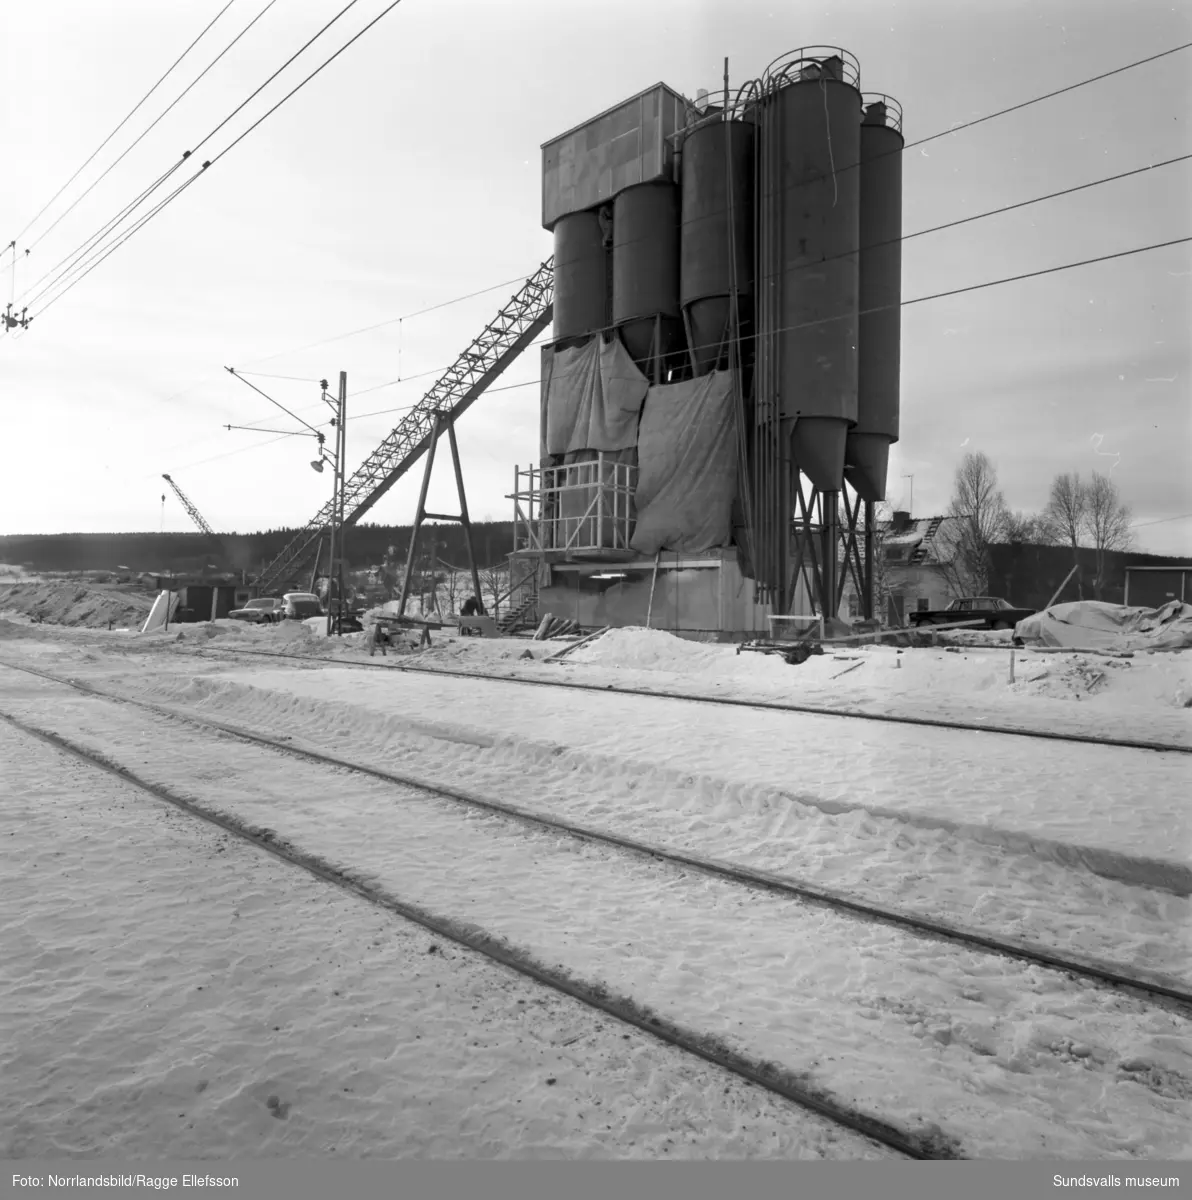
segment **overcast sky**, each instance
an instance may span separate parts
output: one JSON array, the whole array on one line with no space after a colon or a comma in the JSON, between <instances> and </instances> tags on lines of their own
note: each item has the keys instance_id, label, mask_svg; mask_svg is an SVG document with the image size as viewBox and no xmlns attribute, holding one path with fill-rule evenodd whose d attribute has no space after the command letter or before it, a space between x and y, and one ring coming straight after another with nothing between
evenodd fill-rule
<instances>
[{"instance_id":1,"label":"overcast sky","mask_svg":"<svg viewBox=\"0 0 1192 1200\"><path fill-rule=\"evenodd\" d=\"M860 58L863 90L890 93L903 104L908 142L1192 40L1192 7L1141 0L850 2L808 6L735 0L406 0L21 334L0 337L5 453L0 476L0 532L186 530L190 520L159 477L171 472L218 532L305 524L329 495L330 477L312 472L313 441L223 429L229 423L282 431L294 425L222 367L297 378L248 377L290 409L323 421L316 379L349 372L349 468L377 447L410 404L460 352L553 246L540 225L540 143L659 80L687 95L719 88L726 54L734 86L756 75L781 51L820 42L843 46ZM976 448L992 457L1011 508L1037 511L1056 472L1110 470L1136 517L1139 548L1175 555L1192 553L1192 303L1192 243L904 308L901 432L891 463L888 501L907 508L922 516L943 511L959 457ZM25 234L29 222L222 7L227 0L40 0L0 6L0 244L16 239L17 299L200 141L348 0L279 0L198 85L51 231L50 226L268 2L236 0L108 146ZM1192 51L1185 51L906 152L905 234L1191 152ZM1192 163L1182 163L904 243L903 300L1192 235ZM459 424L469 505L476 519L509 519L513 468L537 457L537 351L527 352ZM210 159L390 1L361 0L195 157ZM416 504L420 467L372 509L370 520L408 523ZM429 507L454 512L451 471L441 458ZM12 252L0 257L0 308L13 294ZM396 318L502 283L487 294L402 321ZM336 336L385 321L370 334Z\"/></svg>"}]
</instances>

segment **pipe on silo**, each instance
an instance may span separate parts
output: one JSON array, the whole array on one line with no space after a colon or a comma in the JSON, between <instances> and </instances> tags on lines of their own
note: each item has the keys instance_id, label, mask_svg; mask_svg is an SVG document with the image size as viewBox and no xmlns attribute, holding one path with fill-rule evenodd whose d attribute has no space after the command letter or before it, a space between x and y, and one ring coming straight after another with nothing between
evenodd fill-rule
<instances>
[{"instance_id":1,"label":"pipe on silo","mask_svg":"<svg viewBox=\"0 0 1192 1200\"><path fill-rule=\"evenodd\" d=\"M858 404L857 423L848 436L846 479L863 500L879 502L885 499L890 444L898 440L900 408L902 173L903 134L897 126L901 115L882 97L867 103L860 129L860 223Z\"/></svg>"},{"instance_id":2,"label":"pipe on silo","mask_svg":"<svg viewBox=\"0 0 1192 1200\"><path fill-rule=\"evenodd\" d=\"M847 433L857 418L858 268L860 185L856 165L860 151L860 93L854 85L826 71L813 75L807 69L792 75L764 107L764 120L778 121L783 155L775 186L779 192L778 261L759 264L760 284L768 271L779 275L777 380L782 418L793 423L791 451L799 470L821 491L837 491L842 487Z\"/></svg>"}]
</instances>

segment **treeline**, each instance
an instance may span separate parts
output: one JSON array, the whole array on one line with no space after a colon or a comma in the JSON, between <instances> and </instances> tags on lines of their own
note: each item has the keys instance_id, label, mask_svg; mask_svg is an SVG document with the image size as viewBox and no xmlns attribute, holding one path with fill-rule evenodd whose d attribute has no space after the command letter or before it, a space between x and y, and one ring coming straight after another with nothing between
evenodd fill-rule
<instances>
[{"instance_id":1,"label":"treeline","mask_svg":"<svg viewBox=\"0 0 1192 1200\"><path fill-rule=\"evenodd\" d=\"M298 533L299 529L282 528L247 534L222 534L210 537L201 533L84 533L0 535L0 561L35 571L82 571L127 569L132 572L194 574L212 565L218 570L254 573L275 558ZM413 527L363 524L346 531L346 560L351 570L379 565L391 546L404 557ZM429 551L452 565L466 566L467 552L463 528L456 524L426 524L419 537L419 558ZM513 548L513 522L485 522L472 524L474 550L480 567L497 566Z\"/></svg>"}]
</instances>

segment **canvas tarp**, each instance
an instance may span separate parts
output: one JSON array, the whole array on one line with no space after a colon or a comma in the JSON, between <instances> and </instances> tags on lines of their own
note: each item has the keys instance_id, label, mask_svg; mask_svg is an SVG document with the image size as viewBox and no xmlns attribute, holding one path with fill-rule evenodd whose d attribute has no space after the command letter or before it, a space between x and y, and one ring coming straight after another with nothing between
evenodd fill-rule
<instances>
[{"instance_id":1,"label":"canvas tarp","mask_svg":"<svg viewBox=\"0 0 1192 1200\"><path fill-rule=\"evenodd\" d=\"M623 451L637 444L639 418L649 383L616 337L607 342L597 335L582 346L566 349L547 357L544 390L544 444L541 449L542 460L582 451Z\"/></svg>"},{"instance_id":2,"label":"canvas tarp","mask_svg":"<svg viewBox=\"0 0 1192 1200\"><path fill-rule=\"evenodd\" d=\"M1156 609L1140 608L1090 601L1076 602L1055 606L1017 623L1014 636L1025 644L1065 648L1114 651L1173 650L1192 648L1192 606L1174 600Z\"/></svg>"},{"instance_id":3,"label":"canvas tarp","mask_svg":"<svg viewBox=\"0 0 1192 1200\"><path fill-rule=\"evenodd\" d=\"M737 437L734 410L733 372L720 371L689 381L650 388L643 409L638 438L639 475L635 501L637 521L631 545L639 553L653 555L660 549L692 553L728 545L732 537L732 514L737 482Z\"/></svg>"}]
</instances>

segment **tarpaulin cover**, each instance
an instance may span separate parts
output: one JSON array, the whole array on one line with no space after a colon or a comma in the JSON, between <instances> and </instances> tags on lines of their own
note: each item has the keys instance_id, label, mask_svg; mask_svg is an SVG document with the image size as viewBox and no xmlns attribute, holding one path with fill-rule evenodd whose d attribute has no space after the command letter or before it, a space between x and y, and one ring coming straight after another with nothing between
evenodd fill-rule
<instances>
[{"instance_id":1,"label":"tarpaulin cover","mask_svg":"<svg viewBox=\"0 0 1192 1200\"><path fill-rule=\"evenodd\" d=\"M541 450L543 459L584 450L618 451L630 449L637 443L639 417L648 388L648 381L629 356L618 338L606 342L597 335L582 346L563 350L549 357L544 391L545 419L545 443Z\"/></svg>"},{"instance_id":2,"label":"tarpaulin cover","mask_svg":"<svg viewBox=\"0 0 1192 1200\"><path fill-rule=\"evenodd\" d=\"M1155 650L1174 650L1192 648L1192 606L1174 600L1156 609L1131 607L1092 601L1077 602L1059 605L1020 621L1015 628L1015 636L1026 644L1079 649L1122 651Z\"/></svg>"},{"instance_id":3,"label":"tarpaulin cover","mask_svg":"<svg viewBox=\"0 0 1192 1200\"><path fill-rule=\"evenodd\" d=\"M654 554L660 549L692 553L728 545L732 537L732 512L737 480L737 439L733 405L733 372L720 371L689 381L650 388L643 408L638 439L639 474L635 502L638 517L631 547L642 554Z\"/></svg>"}]
</instances>

